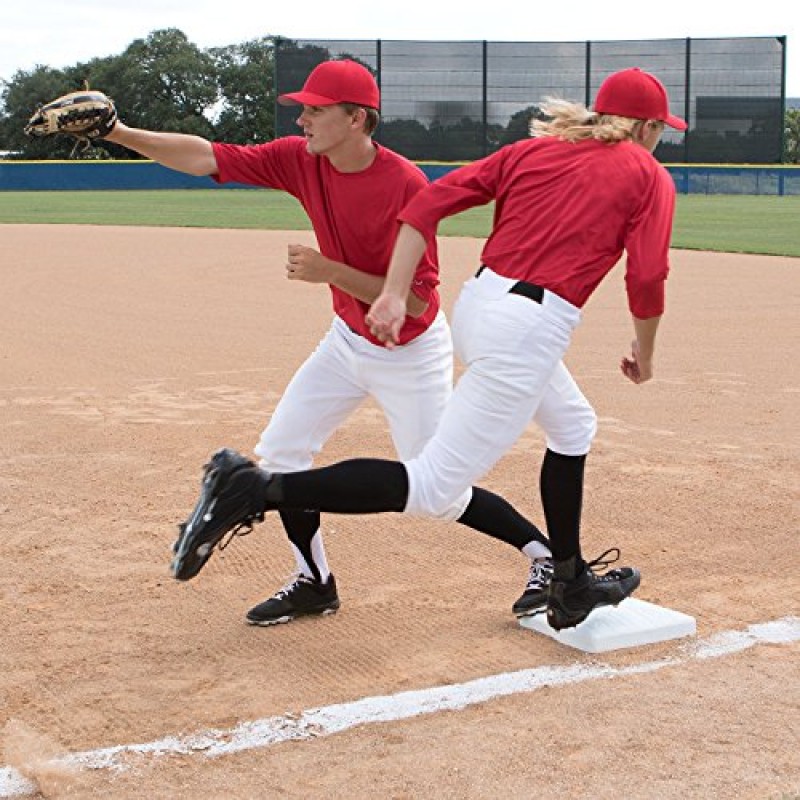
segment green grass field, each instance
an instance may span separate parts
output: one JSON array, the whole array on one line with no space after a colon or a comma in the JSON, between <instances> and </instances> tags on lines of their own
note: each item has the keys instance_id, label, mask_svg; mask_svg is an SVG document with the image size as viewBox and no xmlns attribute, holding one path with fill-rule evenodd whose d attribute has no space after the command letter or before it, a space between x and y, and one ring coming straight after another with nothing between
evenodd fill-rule
<instances>
[{"instance_id":1,"label":"green grass field","mask_svg":"<svg viewBox=\"0 0 800 800\"><path fill-rule=\"evenodd\" d=\"M264 190L212 190L181 191L84 191L0 192L0 223L126 225L264 229L309 230L310 226L300 205L286 193ZM767 196L679 195L673 239L676 248L800 257L800 196L780 197ZM490 228L492 208L488 206L468 211L444 221L439 230L441 235L486 237Z\"/></svg>"}]
</instances>

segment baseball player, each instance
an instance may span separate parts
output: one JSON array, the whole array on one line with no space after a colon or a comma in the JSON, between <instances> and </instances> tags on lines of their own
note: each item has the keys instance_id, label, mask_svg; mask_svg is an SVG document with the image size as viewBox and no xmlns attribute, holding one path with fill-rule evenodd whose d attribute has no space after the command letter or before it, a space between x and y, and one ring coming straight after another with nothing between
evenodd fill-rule
<instances>
[{"instance_id":1,"label":"baseball player","mask_svg":"<svg viewBox=\"0 0 800 800\"><path fill-rule=\"evenodd\" d=\"M592 112L578 104L552 100L544 108L548 120L532 124L533 138L510 145L485 159L452 172L414 196L398 217L402 222L385 285L366 317L373 335L392 349L400 343L414 267L443 217L496 200L495 221L476 276L465 283L454 310L453 325L457 351L466 366L433 437L417 456L402 463L362 458L303 473L266 475L248 460L226 448L215 453L205 471L200 498L178 544L172 567L175 578L188 579L199 571L223 535L261 520L266 510L308 507L339 513L402 512L465 522L464 490L491 468L534 419L545 430L547 445L540 477L541 496L556 569L547 593L547 619L555 630L576 626L599 606L619 603L639 587L640 571L626 566L598 575L592 567L613 563L620 552L614 548L587 564L579 546L585 460L596 429L596 416L562 362L585 302L626 250L626 286L635 335L630 356L621 360L622 375L637 385L652 378L656 331L663 311L675 193L671 177L652 155L666 125L685 131L687 123L671 114L666 90L657 77L635 68L614 73L602 83ZM470 507L482 498L473 492Z\"/></svg>"},{"instance_id":2,"label":"baseball player","mask_svg":"<svg viewBox=\"0 0 800 800\"><path fill-rule=\"evenodd\" d=\"M371 139L379 120L380 91L369 70L351 60L323 62L312 71L301 91L280 96L280 103L300 105L297 123L303 134L253 146L211 143L196 136L138 130L117 121L104 137L182 172L288 191L300 201L312 222L320 250L297 244L288 245L287 279L329 284L335 315L328 333L292 379L255 448L261 468L270 472L291 472L308 469L325 442L367 396L374 396L386 415L396 451L402 460L414 458L433 434L452 389L452 342L449 327L440 308L435 240L431 240L416 260L406 301L408 310L391 350L371 333L364 317L381 290L398 228L397 214L427 182L420 168ZM328 565L318 511L301 507L282 510L280 514L297 562L297 575L274 595L248 611L246 618L251 624L270 625L303 615L335 613L340 604L335 579ZM508 511L502 519L532 562L523 602L530 609L543 607L552 570L546 538L527 520ZM465 509L473 492L465 485L458 498Z\"/></svg>"}]
</instances>

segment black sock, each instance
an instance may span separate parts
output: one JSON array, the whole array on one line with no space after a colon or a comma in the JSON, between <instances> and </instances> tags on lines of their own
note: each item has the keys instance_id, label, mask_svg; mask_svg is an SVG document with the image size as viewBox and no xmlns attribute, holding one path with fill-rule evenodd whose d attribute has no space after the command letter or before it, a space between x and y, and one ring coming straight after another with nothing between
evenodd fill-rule
<instances>
[{"instance_id":1,"label":"black sock","mask_svg":"<svg viewBox=\"0 0 800 800\"><path fill-rule=\"evenodd\" d=\"M308 509L325 512L348 514L362 514L404 511L408 497L408 478L404 465L400 462L377 459L353 459L329 466L296 473L283 473L273 475L267 484L265 492L266 509Z\"/></svg>"},{"instance_id":2,"label":"black sock","mask_svg":"<svg viewBox=\"0 0 800 800\"><path fill-rule=\"evenodd\" d=\"M462 524L510 544L520 550L529 543L535 540L549 547L549 542L542 532L532 523L524 517L509 503L502 497L479 487L473 487L471 500L466 510L457 521Z\"/></svg>"},{"instance_id":3,"label":"black sock","mask_svg":"<svg viewBox=\"0 0 800 800\"><path fill-rule=\"evenodd\" d=\"M583 567L578 567L579 558L574 556L566 560L562 561L554 560L554 579L566 581L572 580L578 576L579 572L583 572ZM582 565L582 558L580 562Z\"/></svg>"},{"instance_id":4,"label":"black sock","mask_svg":"<svg viewBox=\"0 0 800 800\"><path fill-rule=\"evenodd\" d=\"M576 456L562 455L548 449L543 462L540 477L540 486L541 498L556 569L561 561L563 565L561 572L572 571L572 577L582 572L585 563L582 558L580 544L580 527L583 491L583 484L586 455Z\"/></svg>"}]
</instances>

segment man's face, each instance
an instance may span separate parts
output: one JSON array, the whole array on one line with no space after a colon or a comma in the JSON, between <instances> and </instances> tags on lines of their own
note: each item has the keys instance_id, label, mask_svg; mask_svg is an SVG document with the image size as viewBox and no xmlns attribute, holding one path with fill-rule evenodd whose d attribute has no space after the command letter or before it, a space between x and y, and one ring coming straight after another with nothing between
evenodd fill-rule
<instances>
[{"instance_id":1,"label":"man's face","mask_svg":"<svg viewBox=\"0 0 800 800\"><path fill-rule=\"evenodd\" d=\"M358 133L358 129L354 119L341 105L319 106L305 106L295 123L301 128L306 139L306 145L309 153L316 155L327 155L347 141L354 135Z\"/></svg>"}]
</instances>

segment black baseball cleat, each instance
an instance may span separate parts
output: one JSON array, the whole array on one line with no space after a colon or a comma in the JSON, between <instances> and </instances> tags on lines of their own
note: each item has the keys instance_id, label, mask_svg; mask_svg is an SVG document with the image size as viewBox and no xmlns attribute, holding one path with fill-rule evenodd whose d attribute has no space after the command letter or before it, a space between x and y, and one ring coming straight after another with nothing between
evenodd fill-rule
<instances>
[{"instance_id":1,"label":"black baseball cleat","mask_svg":"<svg viewBox=\"0 0 800 800\"><path fill-rule=\"evenodd\" d=\"M543 612L547 605L548 590L553 574L553 564L550 558L532 561L527 582L523 593L513 605L512 610L517 617L531 616Z\"/></svg>"},{"instance_id":2,"label":"black baseball cleat","mask_svg":"<svg viewBox=\"0 0 800 800\"><path fill-rule=\"evenodd\" d=\"M269 480L269 475L251 461L230 449L222 449L214 453L209 463L205 465L200 497L189 519L180 525L180 534L173 547L174 556L171 565L172 576L183 581L191 579L199 573L218 544L222 550L233 536L244 535L253 529L253 523L264 521L264 489ZM220 544L224 536L230 532L230 537L224 544Z\"/></svg>"},{"instance_id":3,"label":"black baseball cleat","mask_svg":"<svg viewBox=\"0 0 800 800\"><path fill-rule=\"evenodd\" d=\"M319 582L303 575L298 575L288 584L277 592L274 596L252 608L246 615L247 622L253 625L268 626L288 622L300 616L317 615L328 615L336 612L340 606L334 576L330 575L325 583Z\"/></svg>"},{"instance_id":4,"label":"black baseball cleat","mask_svg":"<svg viewBox=\"0 0 800 800\"><path fill-rule=\"evenodd\" d=\"M550 584L547 606L547 620L552 629L559 630L576 626L585 620L594 609L604 606L616 605L631 595L640 584L641 576L637 569L629 567L618 568L599 575L592 572L592 567L606 567L619 558L619 549L611 548L596 559L586 565L582 574L571 580L560 580L554 577ZM615 551L617 555L608 561L607 557Z\"/></svg>"}]
</instances>

